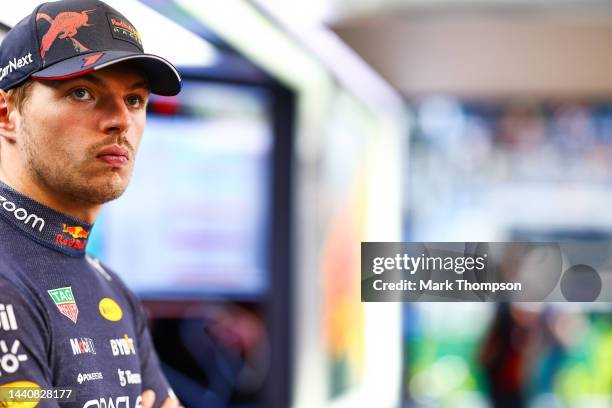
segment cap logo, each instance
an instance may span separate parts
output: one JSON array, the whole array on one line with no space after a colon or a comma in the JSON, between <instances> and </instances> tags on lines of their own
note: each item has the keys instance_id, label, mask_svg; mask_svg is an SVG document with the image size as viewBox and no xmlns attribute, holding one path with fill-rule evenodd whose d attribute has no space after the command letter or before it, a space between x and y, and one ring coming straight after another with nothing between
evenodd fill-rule
<instances>
[{"instance_id":1,"label":"cap logo","mask_svg":"<svg viewBox=\"0 0 612 408\"><path fill-rule=\"evenodd\" d=\"M44 60L46 54L57 39L67 39L71 41L74 47L76 52L85 52L90 50L75 38L80 27L92 26L88 22L88 15L96 10L85 10L80 12L64 12L60 13L53 19L48 15L44 13L37 13L36 20L44 19L50 23L50 27L42 39L40 50L41 58Z\"/></svg>"},{"instance_id":2,"label":"cap logo","mask_svg":"<svg viewBox=\"0 0 612 408\"><path fill-rule=\"evenodd\" d=\"M129 42L141 48L142 48L142 43L139 32L127 21L122 17L117 15L111 14L106 14L110 25L111 30L111 34L113 38Z\"/></svg>"},{"instance_id":3,"label":"cap logo","mask_svg":"<svg viewBox=\"0 0 612 408\"><path fill-rule=\"evenodd\" d=\"M105 53L98 53L96 54L90 55L86 57L83 58L83 63L82 68L84 68L93 64L97 62L104 54Z\"/></svg>"},{"instance_id":4,"label":"cap logo","mask_svg":"<svg viewBox=\"0 0 612 408\"><path fill-rule=\"evenodd\" d=\"M33 62L31 53L29 53L25 56L20 58L14 58L8 62L8 64L0 69L0 81L5 78L8 74L13 72L15 70L19 69L28 65Z\"/></svg>"}]
</instances>

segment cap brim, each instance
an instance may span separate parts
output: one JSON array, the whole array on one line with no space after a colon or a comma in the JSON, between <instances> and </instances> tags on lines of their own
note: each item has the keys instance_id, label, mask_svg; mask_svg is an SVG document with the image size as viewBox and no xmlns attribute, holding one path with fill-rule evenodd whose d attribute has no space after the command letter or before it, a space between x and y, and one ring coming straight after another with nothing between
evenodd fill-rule
<instances>
[{"instance_id":1,"label":"cap brim","mask_svg":"<svg viewBox=\"0 0 612 408\"><path fill-rule=\"evenodd\" d=\"M126 61L133 61L141 67L147 76L152 93L167 96L173 96L179 93L181 89L181 78L175 67L169 62L161 57L149 54L145 54L126 51L103 51L79 55L56 63L33 74L33 78L44 80L62 80L80 76L93 71L99 70L118 63Z\"/></svg>"}]
</instances>

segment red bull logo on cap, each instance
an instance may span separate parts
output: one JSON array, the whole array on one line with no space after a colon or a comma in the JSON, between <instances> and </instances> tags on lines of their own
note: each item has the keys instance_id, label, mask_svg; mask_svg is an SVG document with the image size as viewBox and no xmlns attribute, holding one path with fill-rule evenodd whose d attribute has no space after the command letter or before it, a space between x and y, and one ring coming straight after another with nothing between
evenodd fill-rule
<instances>
[{"instance_id":1,"label":"red bull logo on cap","mask_svg":"<svg viewBox=\"0 0 612 408\"><path fill-rule=\"evenodd\" d=\"M77 35L79 28L90 26L88 15L96 10L85 10L80 12L65 12L59 13L54 19L44 13L37 13L36 20L44 19L50 23L50 27L42 39L40 49L41 58L44 59L46 54L51 48L57 39L67 39L71 41L74 47L77 52L85 52L90 50L86 46L82 44L74 37Z\"/></svg>"}]
</instances>

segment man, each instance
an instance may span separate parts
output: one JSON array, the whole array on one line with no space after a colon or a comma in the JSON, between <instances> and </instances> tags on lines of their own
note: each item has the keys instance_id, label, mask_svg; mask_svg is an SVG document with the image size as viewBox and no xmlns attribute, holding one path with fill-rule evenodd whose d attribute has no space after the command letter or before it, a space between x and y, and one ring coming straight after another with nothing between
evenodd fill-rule
<instances>
[{"instance_id":1,"label":"man","mask_svg":"<svg viewBox=\"0 0 612 408\"><path fill-rule=\"evenodd\" d=\"M159 57L144 53L138 32L124 16L98 0L65 0L42 4L9 32L0 46L0 383L5 391L21 387L74 389L73 394L55 392L50 398L19 406L103 408L174 407L178 404L160 368L139 302L114 273L85 253L89 232L103 204L120 196L127 187L145 124L146 106L149 94L176 95L180 90L180 76L171 64Z\"/></svg>"}]
</instances>

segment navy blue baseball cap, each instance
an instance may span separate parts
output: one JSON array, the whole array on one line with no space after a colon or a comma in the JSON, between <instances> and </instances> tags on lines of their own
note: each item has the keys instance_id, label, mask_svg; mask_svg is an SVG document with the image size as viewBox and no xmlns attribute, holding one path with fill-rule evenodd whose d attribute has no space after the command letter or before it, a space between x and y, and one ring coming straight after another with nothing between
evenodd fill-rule
<instances>
[{"instance_id":1,"label":"navy blue baseball cap","mask_svg":"<svg viewBox=\"0 0 612 408\"><path fill-rule=\"evenodd\" d=\"M132 61L140 67L147 77L152 93L168 96L179 94L181 87L181 78L177 70L171 63L159 56L144 53L140 35L128 19L111 7L99 0L63 0L42 4L10 30L0 45L0 89L7 91L19 85L31 77L40 80L61 80L75 77L125 61Z\"/></svg>"}]
</instances>

